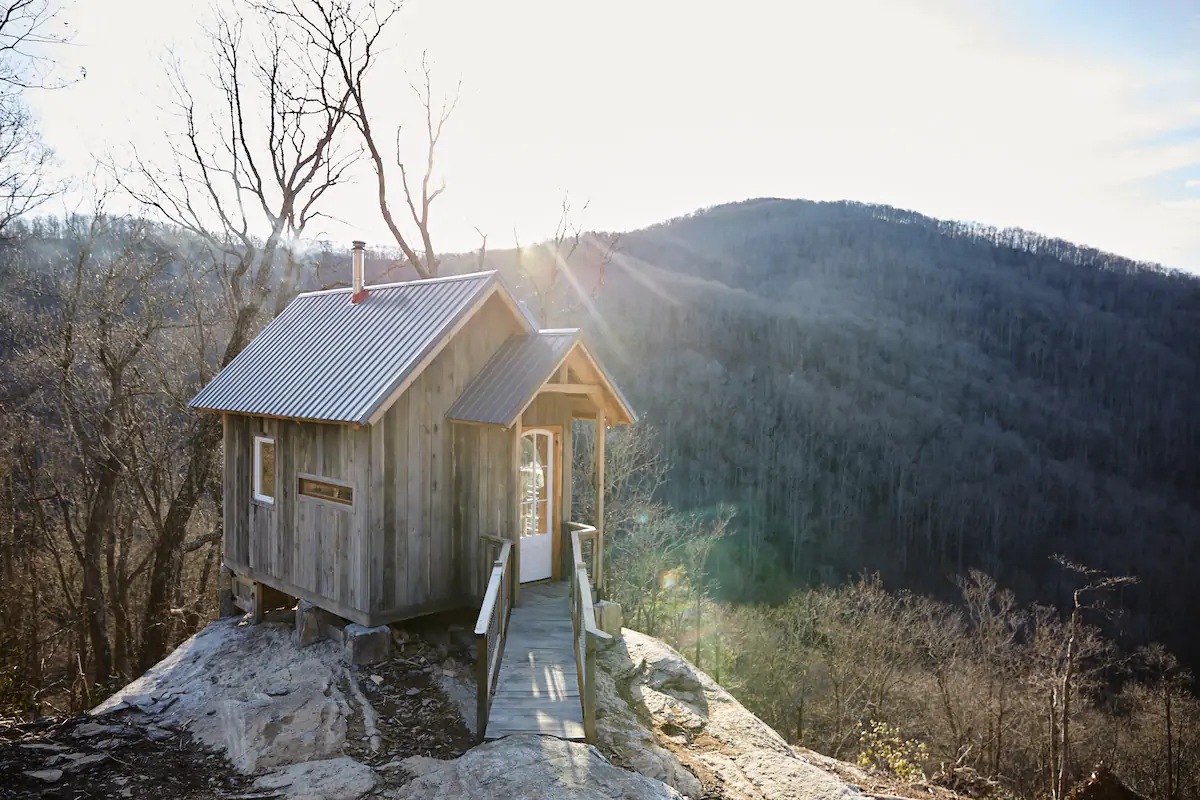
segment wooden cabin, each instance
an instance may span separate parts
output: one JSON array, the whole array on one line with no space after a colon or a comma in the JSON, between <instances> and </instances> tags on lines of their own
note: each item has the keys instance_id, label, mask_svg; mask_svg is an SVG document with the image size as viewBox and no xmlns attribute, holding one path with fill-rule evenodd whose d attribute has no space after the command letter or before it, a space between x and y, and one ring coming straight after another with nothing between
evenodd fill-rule
<instances>
[{"instance_id":1,"label":"wooden cabin","mask_svg":"<svg viewBox=\"0 0 1200 800\"><path fill-rule=\"evenodd\" d=\"M600 428L634 422L634 411L575 329L541 330L493 271L369 287L362 284L363 248L355 242L353 287L301 294L190 402L190 407L221 414L224 422L224 565L241 581L270 588L362 625L374 626L480 601L492 565L485 535L511 540L520 582L566 578L564 536L569 521L600 524L601 520L572 520L572 423L590 419Z\"/></svg>"}]
</instances>

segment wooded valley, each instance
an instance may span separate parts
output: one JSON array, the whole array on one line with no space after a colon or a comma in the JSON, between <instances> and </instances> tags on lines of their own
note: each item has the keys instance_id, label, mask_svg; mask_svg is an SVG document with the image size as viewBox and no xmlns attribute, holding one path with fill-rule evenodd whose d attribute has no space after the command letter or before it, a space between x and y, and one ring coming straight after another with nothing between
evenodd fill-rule
<instances>
[{"instance_id":1,"label":"wooded valley","mask_svg":"<svg viewBox=\"0 0 1200 800\"><path fill-rule=\"evenodd\" d=\"M23 99L46 78L10 50L0 51L0 593L0 717L79 713L147 669L214 616L222 540L219 416L189 413L185 403L301 290L346 285L350 243L314 242L309 224L329 213L327 191L355 177L370 185L390 240L370 243L369 283L497 268L543 326L579 324L643 418L607 439L608 594L624 606L627 623L672 642L792 741L899 773L968 766L1014 795L1062 797L1096 758L1106 758L1154 797L1200 797L1200 712L1193 694L1200 644L1190 612L1200 604L1200 279L1020 230L998 230L875 205L759 199L723 205L632 232L586 232L567 201L551 241L458 254L441 254L429 231L438 189L433 155L456 98L440 99L427 65L414 81L426 151L407 169L372 123L376 97L365 78L395 12L312 0L250 5L210 29L217 101L204 106L180 75L177 126L164 134L165 160L97 164L76 214L51 213L46 203L68 189L48 178L51 159ZM35 37L53 15L49 2L29 0L0 23L0 37ZM591 434L577 430L574 509L588 518Z\"/></svg>"},{"instance_id":2,"label":"wooded valley","mask_svg":"<svg viewBox=\"0 0 1200 800\"><path fill-rule=\"evenodd\" d=\"M1197 430L1188 405L1197 388L1197 280L1033 236L942 223L886 207L765 200L713 209L642 231L595 236L484 256L551 325L581 319L644 418L630 433L609 436L612 595L625 605L629 624L672 641L788 737L841 757L907 745L886 732L868 744L858 726L885 724L931 747L930 759L965 763L1029 796L1045 786L1059 734L1031 738L1049 715L1075 722L1076 757L1064 774L1074 781L1095 757L1114 758L1163 792L1192 797L1200 770L1189 668L1197 657L1184 613L1194 600ZM219 492L203 418L183 410L237 326L202 238L157 221L100 215L14 221L0 261L4 472L0 579L3 583L3 700L10 713L82 710L212 617L220 549ZM262 274L261 308L246 338L293 292L341 279L348 253L294 248ZM1103 608L1084 605L1076 677L1062 690L1072 594L1090 579L1050 558L1056 554L1106 574L1136 578L1103 593ZM590 442L579 431L576 506L586 517ZM447 272L479 268L480 254L444 257ZM379 251L371 263L377 275L395 261ZM570 276L548 255L567 248ZM866 678L851 667L874 664Z\"/></svg>"},{"instance_id":3,"label":"wooded valley","mask_svg":"<svg viewBox=\"0 0 1200 800\"><path fill-rule=\"evenodd\" d=\"M1056 554L1117 574L1135 574L1141 582L1123 593L1118 632L1132 642L1161 641L1195 664L1200 657L1194 623L1183 611L1200 603L1195 576L1200 565L1200 279L1017 230L999 231L883 207L767 199L723 206L622 236L597 298L592 335L647 422L657 428L669 471L660 497L681 511L735 505L733 528L713 562L722 597L735 602L780 601L796 586L839 583L865 571L881 574L887 585L953 598L953 576L981 568L1024 600L1067 606L1073 585L1049 558Z\"/></svg>"}]
</instances>

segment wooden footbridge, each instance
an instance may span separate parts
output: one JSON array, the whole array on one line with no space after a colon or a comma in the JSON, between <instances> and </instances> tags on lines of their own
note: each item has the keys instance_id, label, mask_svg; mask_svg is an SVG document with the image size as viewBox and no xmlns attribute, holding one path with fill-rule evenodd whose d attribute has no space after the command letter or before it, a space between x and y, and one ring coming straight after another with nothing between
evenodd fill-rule
<instances>
[{"instance_id":1,"label":"wooden footbridge","mask_svg":"<svg viewBox=\"0 0 1200 800\"><path fill-rule=\"evenodd\" d=\"M515 734L543 734L574 741L595 741L595 678L597 643L610 637L597 628L586 553L595 553L595 528L571 522L570 536L573 559L570 580L522 586L517 605L513 605L515 567L509 541L488 537L488 542L498 550L475 630L477 645L476 675L478 684L477 737L483 741Z\"/></svg>"}]
</instances>

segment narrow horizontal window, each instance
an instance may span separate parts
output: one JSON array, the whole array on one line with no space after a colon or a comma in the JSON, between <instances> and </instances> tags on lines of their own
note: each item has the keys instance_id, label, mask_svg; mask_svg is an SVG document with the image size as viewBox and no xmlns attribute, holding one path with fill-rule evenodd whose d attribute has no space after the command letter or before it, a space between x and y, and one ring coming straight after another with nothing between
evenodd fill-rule
<instances>
[{"instance_id":1,"label":"narrow horizontal window","mask_svg":"<svg viewBox=\"0 0 1200 800\"><path fill-rule=\"evenodd\" d=\"M353 505L353 489L349 486L331 483L313 479L300 477L299 482L299 495L326 500L346 505Z\"/></svg>"},{"instance_id":2,"label":"narrow horizontal window","mask_svg":"<svg viewBox=\"0 0 1200 800\"><path fill-rule=\"evenodd\" d=\"M275 496L275 443L272 438L257 436L254 438L253 461L253 483L252 492L255 500L273 505Z\"/></svg>"}]
</instances>

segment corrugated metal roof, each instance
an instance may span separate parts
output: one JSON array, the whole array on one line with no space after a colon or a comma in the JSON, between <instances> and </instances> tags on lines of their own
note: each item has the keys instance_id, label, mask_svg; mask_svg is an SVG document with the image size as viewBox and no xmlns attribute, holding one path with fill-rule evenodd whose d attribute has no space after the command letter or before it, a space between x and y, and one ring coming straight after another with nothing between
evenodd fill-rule
<instances>
[{"instance_id":1,"label":"corrugated metal roof","mask_svg":"<svg viewBox=\"0 0 1200 800\"><path fill-rule=\"evenodd\" d=\"M579 329L546 330L527 337L513 337L501 347L449 408L445 416L451 420L509 426L514 421L566 357L579 338Z\"/></svg>"},{"instance_id":2,"label":"corrugated metal roof","mask_svg":"<svg viewBox=\"0 0 1200 800\"><path fill-rule=\"evenodd\" d=\"M370 287L369 297L359 304L350 303L351 288L301 294L190 402L193 408L302 419L364 423L417 368L452 328L499 282L495 271Z\"/></svg>"}]
</instances>

